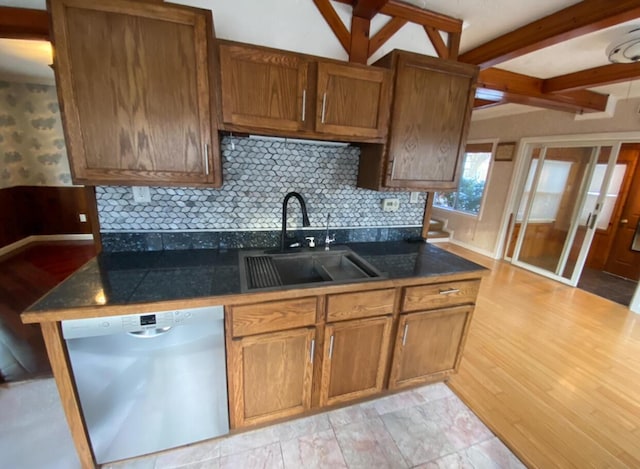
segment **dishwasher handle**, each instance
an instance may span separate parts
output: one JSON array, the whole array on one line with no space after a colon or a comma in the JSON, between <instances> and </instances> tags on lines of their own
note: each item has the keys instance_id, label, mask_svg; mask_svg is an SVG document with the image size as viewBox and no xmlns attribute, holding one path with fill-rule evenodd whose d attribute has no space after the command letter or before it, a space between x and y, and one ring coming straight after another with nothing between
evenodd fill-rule
<instances>
[{"instance_id":1,"label":"dishwasher handle","mask_svg":"<svg viewBox=\"0 0 640 469\"><path fill-rule=\"evenodd\" d=\"M170 326L167 327L163 327L151 329L147 329L140 331L127 332L128 334L134 337L139 338L145 339L154 338L166 334L173 328Z\"/></svg>"}]
</instances>

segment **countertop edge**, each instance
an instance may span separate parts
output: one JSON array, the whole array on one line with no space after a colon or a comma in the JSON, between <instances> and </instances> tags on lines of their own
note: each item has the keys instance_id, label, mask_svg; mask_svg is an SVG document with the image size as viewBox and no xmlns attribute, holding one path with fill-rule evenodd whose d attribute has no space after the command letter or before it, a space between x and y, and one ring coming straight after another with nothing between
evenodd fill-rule
<instances>
[{"instance_id":1,"label":"countertop edge","mask_svg":"<svg viewBox=\"0 0 640 469\"><path fill-rule=\"evenodd\" d=\"M460 272L448 273L435 273L431 275L415 276L399 278L371 280L363 282L354 282L337 285L329 285L262 292L238 293L185 299L167 300L152 302L112 305L96 305L36 311L24 311L20 316L23 324L34 324L46 322L54 322L71 319L77 319L145 313L187 308L192 308L215 305L229 306L239 304L247 304L268 301L272 301L355 291L377 290L383 288L408 286L449 281L479 279L489 274L489 269L483 267L479 269ZM436 282L429 281L437 278Z\"/></svg>"}]
</instances>

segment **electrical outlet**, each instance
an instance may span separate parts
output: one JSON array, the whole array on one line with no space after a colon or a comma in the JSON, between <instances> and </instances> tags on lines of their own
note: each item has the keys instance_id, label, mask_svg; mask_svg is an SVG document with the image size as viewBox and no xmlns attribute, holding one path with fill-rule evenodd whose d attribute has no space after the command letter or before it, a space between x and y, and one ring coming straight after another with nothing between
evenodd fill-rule
<instances>
[{"instance_id":1,"label":"electrical outlet","mask_svg":"<svg viewBox=\"0 0 640 469\"><path fill-rule=\"evenodd\" d=\"M151 199L149 187L143 186L132 186L133 199L134 203L139 204L146 204L151 202Z\"/></svg>"},{"instance_id":2,"label":"electrical outlet","mask_svg":"<svg viewBox=\"0 0 640 469\"><path fill-rule=\"evenodd\" d=\"M79 216L79 220L81 223L85 223L87 222L87 218L86 214L82 213L80 213Z\"/></svg>"},{"instance_id":3,"label":"electrical outlet","mask_svg":"<svg viewBox=\"0 0 640 469\"><path fill-rule=\"evenodd\" d=\"M398 210L399 208L399 199L398 199L384 198L386 199L382 199L381 204L382 210L385 212L393 212Z\"/></svg>"},{"instance_id":4,"label":"electrical outlet","mask_svg":"<svg viewBox=\"0 0 640 469\"><path fill-rule=\"evenodd\" d=\"M413 204L420 202L419 201L420 192L410 192L410 203L414 203Z\"/></svg>"}]
</instances>

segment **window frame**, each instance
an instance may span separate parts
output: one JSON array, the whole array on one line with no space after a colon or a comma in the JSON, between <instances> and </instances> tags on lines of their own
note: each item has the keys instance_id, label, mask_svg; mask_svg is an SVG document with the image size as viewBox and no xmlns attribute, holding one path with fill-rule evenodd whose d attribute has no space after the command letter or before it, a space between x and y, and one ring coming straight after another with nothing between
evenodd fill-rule
<instances>
[{"instance_id":1,"label":"window frame","mask_svg":"<svg viewBox=\"0 0 640 469\"><path fill-rule=\"evenodd\" d=\"M478 140L468 141L466 145L461 163L463 167L458 187L452 192L459 193L462 180L462 176L467 153L484 153L489 151L473 150L468 152L467 148L471 146L486 146L488 150L490 146L490 152L491 156L487 173L485 185L484 185L479 209L477 214L454 208L437 205L434 199L434 208L443 210L469 217L474 219L481 220L483 215L486 202L487 187L491 181L495 160L495 153L499 139L484 139L482 140ZM444 191L434 191L437 192L446 192Z\"/></svg>"}]
</instances>

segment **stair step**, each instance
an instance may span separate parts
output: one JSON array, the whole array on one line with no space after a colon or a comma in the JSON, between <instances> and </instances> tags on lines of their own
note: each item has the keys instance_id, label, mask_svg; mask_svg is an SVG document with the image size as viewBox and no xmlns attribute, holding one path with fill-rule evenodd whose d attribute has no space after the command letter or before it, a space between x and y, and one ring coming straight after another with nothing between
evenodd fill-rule
<instances>
[{"instance_id":1,"label":"stair step","mask_svg":"<svg viewBox=\"0 0 640 469\"><path fill-rule=\"evenodd\" d=\"M429 230L432 231L443 231L444 226L443 222L439 220L431 219L429 225Z\"/></svg>"},{"instance_id":2,"label":"stair step","mask_svg":"<svg viewBox=\"0 0 640 469\"><path fill-rule=\"evenodd\" d=\"M429 231L428 234L427 239L447 239L451 236L448 232L439 230L435 230L433 231Z\"/></svg>"}]
</instances>

